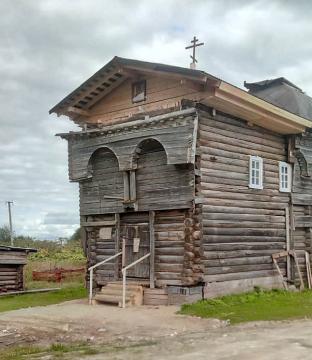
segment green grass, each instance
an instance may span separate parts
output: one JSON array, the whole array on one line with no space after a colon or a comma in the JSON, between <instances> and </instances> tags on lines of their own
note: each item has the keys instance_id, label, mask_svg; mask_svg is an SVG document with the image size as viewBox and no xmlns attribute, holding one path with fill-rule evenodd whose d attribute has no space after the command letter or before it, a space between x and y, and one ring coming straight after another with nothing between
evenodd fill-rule
<instances>
[{"instance_id":1,"label":"green grass","mask_svg":"<svg viewBox=\"0 0 312 360\"><path fill-rule=\"evenodd\" d=\"M205 318L216 318L224 320L229 320L231 324L253 321L272 320L279 320L299 318L312 318L312 291L307 290L302 292L289 292L281 290L264 291L258 290L243 294L229 296L208 300L203 300L196 303L183 305L179 313L187 315L197 316Z\"/></svg>"},{"instance_id":2,"label":"green grass","mask_svg":"<svg viewBox=\"0 0 312 360\"><path fill-rule=\"evenodd\" d=\"M146 347L158 344L154 341L143 341L136 343L128 344L124 343L120 344L111 344L107 345L103 344L99 345L93 345L86 343L71 343L69 344L55 343L47 347L40 347L31 345L10 347L5 349L1 349L0 360L21 360L28 359L37 360L44 358L51 359L72 359L70 358L81 359L88 358L87 355L106 354L105 358L110 359L115 354L119 352L126 351L138 352Z\"/></svg>"},{"instance_id":3,"label":"green grass","mask_svg":"<svg viewBox=\"0 0 312 360\"><path fill-rule=\"evenodd\" d=\"M47 347L40 347L31 345L27 346L20 346L8 348L1 351L1 360L13 360L36 359L40 359L43 357L47 357L53 359L63 359L65 354L69 353L73 353L80 356L79 358L83 357L87 355L94 355L100 352L97 348L90 345L84 343L64 344L59 343L55 343Z\"/></svg>"},{"instance_id":4,"label":"green grass","mask_svg":"<svg viewBox=\"0 0 312 360\"><path fill-rule=\"evenodd\" d=\"M66 301L87 297L87 292L82 284L73 284L56 291L43 293L14 295L10 296L0 297L0 312L19 309L22 308L38 306L42 306L60 303Z\"/></svg>"}]
</instances>

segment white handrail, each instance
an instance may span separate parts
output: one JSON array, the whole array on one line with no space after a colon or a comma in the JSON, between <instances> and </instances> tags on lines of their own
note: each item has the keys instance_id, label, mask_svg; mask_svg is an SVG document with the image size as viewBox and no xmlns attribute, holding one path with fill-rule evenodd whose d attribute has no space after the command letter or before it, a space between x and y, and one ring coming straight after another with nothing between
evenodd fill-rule
<instances>
[{"instance_id":1,"label":"white handrail","mask_svg":"<svg viewBox=\"0 0 312 360\"><path fill-rule=\"evenodd\" d=\"M147 258L152 254L150 253L149 253L138 259L132 263L128 265L122 269L123 283L122 300L122 308L125 308L126 306L126 273L128 269L134 266L140 262Z\"/></svg>"},{"instance_id":2,"label":"white handrail","mask_svg":"<svg viewBox=\"0 0 312 360\"><path fill-rule=\"evenodd\" d=\"M93 290L93 270L97 267L104 264L105 263L123 254L123 252L122 251L94 265L89 268L88 267L88 271L90 271L89 288L89 302L90 306L92 304Z\"/></svg>"}]
</instances>

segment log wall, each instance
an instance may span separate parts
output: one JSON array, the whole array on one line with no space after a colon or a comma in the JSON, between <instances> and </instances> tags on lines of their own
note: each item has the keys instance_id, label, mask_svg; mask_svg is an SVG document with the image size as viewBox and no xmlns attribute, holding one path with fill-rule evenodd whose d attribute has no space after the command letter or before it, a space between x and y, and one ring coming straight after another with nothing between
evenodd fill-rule
<instances>
[{"instance_id":1,"label":"log wall","mask_svg":"<svg viewBox=\"0 0 312 360\"><path fill-rule=\"evenodd\" d=\"M11 250L9 251L3 250L5 251L0 251L0 292L13 291L23 290L24 285L23 276L23 268L26 263L26 256L27 256L26 252L16 251Z\"/></svg>"},{"instance_id":2,"label":"log wall","mask_svg":"<svg viewBox=\"0 0 312 360\"><path fill-rule=\"evenodd\" d=\"M307 251L311 257L312 251L312 136L311 132L306 134L296 136L294 144L294 152L299 151L304 160L300 165L299 158L295 158L294 165L292 196L292 246L296 251L298 258L302 275L306 279L305 251ZM298 274L296 274L296 267L292 267L294 277L298 280Z\"/></svg>"},{"instance_id":3,"label":"log wall","mask_svg":"<svg viewBox=\"0 0 312 360\"><path fill-rule=\"evenodd\" d=\"M212 117L208 111L200 111L199 122L199 138L201 174L200 190L203 201L202 209L203 227L203 261L205 268L205 282L236 280L261 277L273 276L275 272L270 254L286 249L286 233L285 210L289 202L289 194L279 192L279 161L286 161L287 156L286 141L283 137L255 126L249 126L243 121L219 113ZM249 155L259 156L263 158L264 168L264 190L249 189ZM285 274L285 262L280 266Z\"/></svg>"}]
</instances>

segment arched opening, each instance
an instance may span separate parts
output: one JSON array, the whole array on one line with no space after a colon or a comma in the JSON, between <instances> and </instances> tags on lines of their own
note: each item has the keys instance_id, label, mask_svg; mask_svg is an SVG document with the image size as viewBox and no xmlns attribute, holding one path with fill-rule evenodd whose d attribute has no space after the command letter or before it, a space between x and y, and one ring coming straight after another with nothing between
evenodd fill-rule
<instances>
[{"instance_id":1,"label":"arched opening","mask_svg":"<svg viewBox=\"0 0 312 360\"><path fill-rule=\"evenodd\" d=\"M119 171L119 165L118 160L113 151L105 147L104 148L100 148L95 151L90 158L88 167L90 175L92 175L92 181L86 182L82 184L83 197L84 201L83 205L89 207L91 213L103 213L114 212L117 208L122 206L123 196L123 177L122 172Z\"/></svg>"}]
</instances>

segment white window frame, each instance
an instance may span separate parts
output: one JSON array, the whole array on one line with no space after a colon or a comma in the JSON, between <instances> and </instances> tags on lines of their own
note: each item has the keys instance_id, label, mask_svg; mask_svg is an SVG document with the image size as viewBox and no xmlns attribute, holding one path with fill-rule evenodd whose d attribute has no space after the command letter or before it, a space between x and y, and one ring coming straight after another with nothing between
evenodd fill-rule
<instances>
[{"instance_id":1,"label":"white window frame","mask_svg":"<svg viewBox=\"0 0 312 360\"><path fill-rule=\"evenodd\" d=\"M284 162L279 162L279 191L282 192L291 192L292 184L292 165L288 163ZM287 169L287 179L286 181L285 178L285 169Z\"/></svg>"},{"instance_id":2,"label":"white window frame","mask_svg":"<svg viewBox=\"0 0 312 360\"><path fill-rule=\"evenodd\" d=\"M261 157L257 156L250 156L249 163L249 188L256 189L263 189L263 160ZM259 182L258 184L254 181L255 177L255 175L254 177L255 172L259 172L259 176L256 176L259 178ZM258 166L255 164L259 164L258 168L255 168Z\"/></svg>"}]
</instances>

